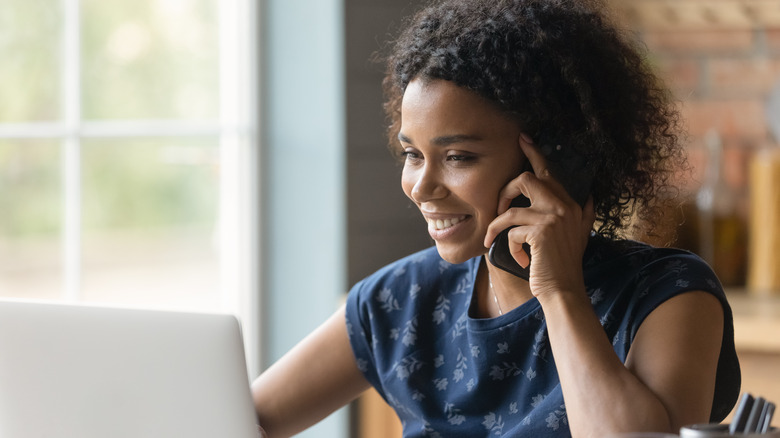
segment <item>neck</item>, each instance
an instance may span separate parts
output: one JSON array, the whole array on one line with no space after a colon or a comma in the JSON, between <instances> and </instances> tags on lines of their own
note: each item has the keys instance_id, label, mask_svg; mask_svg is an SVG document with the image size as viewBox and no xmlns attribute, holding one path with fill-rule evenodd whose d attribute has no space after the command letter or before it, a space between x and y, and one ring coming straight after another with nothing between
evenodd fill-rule
<instances>
[{"instance_id":1,"label":"neck","mask_svg":"<svg viewBox=\"0 0 780 438\"><path fill-rule=\"evenodd\" d=\"M493 289L490 294L495 293L496 298L500 304L503 313L506 313L528 301L533 298L528 281L525 280L496 267L484 260L486 274L492 282Z\"/></svg>"},{"instance_id":2,"label":"neck","mask_svg":"<svg viewBox=\"0 0 780 438\"><path fill-rule=\"evenodd\" d=\"M477 295L476 300L475 316L485 318L497 317L508 312L524 303L533 297L528 282L496 267L483 259L478 272L477 283L475 287Z\"/></svg>"}]
</instances>

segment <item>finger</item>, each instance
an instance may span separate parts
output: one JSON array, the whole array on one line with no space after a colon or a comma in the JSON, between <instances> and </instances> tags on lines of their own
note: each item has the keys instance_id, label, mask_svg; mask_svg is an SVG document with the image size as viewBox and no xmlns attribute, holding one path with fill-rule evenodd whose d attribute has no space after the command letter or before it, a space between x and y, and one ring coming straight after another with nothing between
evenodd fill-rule
<instances>
[{"instance_id":1,"label":"finger","mask_svg":"<svg viewBox=\"0 0 780 438\"><path fill-rule=\"evenodd\" d=\"M552 175L547 167L547 162L539 147L532 142L526 141L528 135L520 135L519 144L522 150L529 162L534 173L541 178L548 178Z\"/></svg>"},{"instance_id":2,"label":"finger","mask_svg":"<svg viewBox=\"0 0 780 438\"><path fill-rule=\"evenodd\" d=\"M537 178L527 176L523 177L524 174L533 175L538 174L546 178L552 176L547 166L546 159L536 146L531 138L526 133L521 133L518 138L518 142L525 155L529 165L524 172L513 180L501 191L497 210L497 214L501 214L508 210L513 200L518 196L522 194L529 198L528 193L528 189L533 182L537 183L533 185L539 186L538 181L533 181Z\"/></svg>"},{"instance_id":3,"label":"finger","mask_svg":"<svg viewBox=\"0 0 780 438\"><path fill-rule=\"evenodd\" d=\"M521 207L534 207L540 211L547 211L560 215L564 215L566 211L575 209L582 210L581 206L574 201L564 187L554 177L544 182L531 172L526 172L508 183L500 192L497 215L503 214L511 209L513 200L519 195L527 197L526 204Z\"/></svg>"},{"instance_id":4,"label":"finger","mask_svg":"<svg viewBox=\"0 0 780 438\"><path fill-rule=\"evenodd\" d=\"M544 223L546 219L546 215L530 208L519 208L509 210L495 219L489 224L483 244L486 248L490 247L495 239L501 231L511 227L520 227L538 223Z\"/></svg>"},{"instance_id":5,"label":"finger","mask_svg":"<svg viewBox=\"0 0 780 438\"><path fill-rule=\"evenodd\" d=\"M527 198L527 186L528 180L523 180L525 174L533 175L533 169L529 164L531 163L527 161L526 162L520 175L508 183L501 191L499 197L499 202L497 210L497 214L501 214L508 210L513 200L520 195L525 195ZM522 132L517 139L521 149L528 149L535 152L534 143L530 136ZM527 155L526 160L528 160Z\"/></svg>"},{"instance_id":6,"label":"finger","mask_svg":"<svg viewBox=\"0 0 780 438\"><path fill-rule=\"evenodd\" d=\"M512 180L505 186L502 188L499 194L499 201L497 209L497 215L502 214L511 208L511 205L515 198L521 195L526 196L528 199L529 190L534 184L535 176L529 172L525 172Z\"/></svg>"},{"instance_id":7,"label":"finger","mask_svg":"<svg viewBox=\"0 0 780 438\"><path fill-rule=\"evenodd\" d=\"M570 197L569 193L566 190L550 169L549 163L539 146L525 141L526 136L521 136L519 143L537 179L543 185L547 185L551 188L554 195L562 199L566 199Z\"/></svg>"},{"instance_id":8,"label":"finger","mask_svg":"<svg viewBox=\"0 0 780 438\"><path fill-rule=\"evenodd\" d=\"M530 257L523 246L523 243L526 243L527 236L527 232L524 228L516 227L509 231L508 237L509 249L510 253L517 263L524 269L528 267L530 263Z\"/></svg>"}]
</instances>

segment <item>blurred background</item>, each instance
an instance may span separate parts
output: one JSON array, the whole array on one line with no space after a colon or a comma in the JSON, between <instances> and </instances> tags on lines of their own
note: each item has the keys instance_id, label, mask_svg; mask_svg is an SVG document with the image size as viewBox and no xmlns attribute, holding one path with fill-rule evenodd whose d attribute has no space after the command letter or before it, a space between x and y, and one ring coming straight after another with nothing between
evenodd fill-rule
<instances>
[{"instance_id":1,"label":"blurred background","mask_svg":"<svg viewBox=\"0 0 780 438\"><path fill-rule=\"evenodd\" d=\"M382 67L370 59L396 31L402 18L426 2L417 0L0 0L0 297L199 311L231 312L242 318L251 375L270 364L335 310L352 284L389 262L431 244L423 223L400 191L400 168L387 153L381 90ZM756 388L780 400L780 387L770 374L780 366L780 304L780 157L780 4L773 0L611 0L616 20L649 48L649 61L673 92L683 115L692 174L681 178L682 195L665 228L678 246L698 253L712 265L727 288L735 309L736 333L747 389ZM369 396L304 436L398 436L393 417Z\"/></svg>"},{"instance_id":2,"label":"blurred background","mask_svg":"<svg viewBox=\"0 0 780 438\"><path fill-rule=\"evenodd\" d=\"M3 67L0 71L0 121L3 129L0 144L0 205L3 213L0 217L0 290L7 296L53 298L71 294L85 300L147 300L138 293L153 295L153 301L173 300L177 290L189 289L187 300L204 307L213 306L218 281L215 244L218 213L219 149L219 38L215 2L125 2L81 1L77 12L67 10L64 3L48 0L18 1L4 0L0 16L0 54ZM67 233L75 233L80 249L79 272L65 283L69 262L63 256ZM193 129L196 121L211 124L211 129ZM79 223L71 223L68 211ZM158 132L148 126L157 123Z\"/></svg>"}]
</instances>

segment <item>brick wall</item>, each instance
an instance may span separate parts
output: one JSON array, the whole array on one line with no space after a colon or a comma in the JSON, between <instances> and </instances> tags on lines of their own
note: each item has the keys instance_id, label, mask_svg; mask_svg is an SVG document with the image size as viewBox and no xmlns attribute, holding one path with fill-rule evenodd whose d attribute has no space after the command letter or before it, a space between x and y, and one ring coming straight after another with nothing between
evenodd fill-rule
<instances>
[{"instance_id":1,"label":"brick wall","mask_svg":"<svg viewBox=\"0 0 780 438\"><path fill-rule=\"evenodd\" d=\"M715 31L651 30L642 32L642 38L647 45L662 75L683 105L683 112L692 140L701 139L710 130L718 130L725 143L744 145L763 145L767 140L768 131L764 112L765 102L769 92L780 80L780 31L769 31L761 29Z\"/></svg>"},{"instance_id":2,"label":"brick wall","mask_svg":"<svg viewBox=\"0 0 780 438\"><path fill-rule=\"evenodd\" d=\"M774 12L780 13L780 4L761 3L754 0L679 0L675 3L652 0L619 0L615 5L628 25L637 30L650 52L651 60L679 100L689 136L686 141L693 172L684 182L687 200L677 220L679 240L675 244L698 252L707 258L728 286L744 285L747 260L749 193L747 173L749 162L756 150L771 146L776 142L769 132L765 108L769 93L780 81L780 22ZM696 193L701 189L709 163L709 155L705 143L706 135L717 132L723 147L720 180L715 196L724 199L731 198L728 213L732 225L727 229L716 228L712 236L713 251L707 250L706 235L701 226L702 216L695 204ZM728 11L728 15L715 16L715 11ZM766 11L756 9L751 12L750 7L765 7Z\"/></svg>"}]
</instances>

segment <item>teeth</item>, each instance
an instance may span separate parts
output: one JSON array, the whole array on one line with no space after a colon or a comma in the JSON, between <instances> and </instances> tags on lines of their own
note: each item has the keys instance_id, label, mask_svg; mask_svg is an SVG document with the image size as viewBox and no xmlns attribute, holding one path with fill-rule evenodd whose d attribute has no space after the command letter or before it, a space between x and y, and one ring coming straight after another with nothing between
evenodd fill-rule
<instances>
[{"instance_id":1,"label":"teeth","mask_svg":"<svg viewBox=\"0 0 780 438\"><path fill-rule=\"evenodd\" d=\"M433 228L437 230L442 230L448 228L457 224L465 218L465 216L459 218L443 219L445 220L437 219L433 219L429 220L429 225Z\"/></svg>"}]
</instances>

